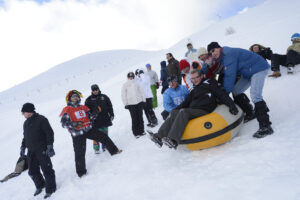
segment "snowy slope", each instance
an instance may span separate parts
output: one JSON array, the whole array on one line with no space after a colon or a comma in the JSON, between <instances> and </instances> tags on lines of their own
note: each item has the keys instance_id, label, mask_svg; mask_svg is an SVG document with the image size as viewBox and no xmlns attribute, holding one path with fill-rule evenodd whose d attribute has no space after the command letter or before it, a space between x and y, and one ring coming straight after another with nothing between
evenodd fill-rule
<instances>
[{"instance_id":1,"label":"snowy slope","mask_svg":"<svg viewBox=\"0 0 300 200\"><path fill-rule=\"evenodd\" d=\"M283 76L278 79L266 79L264 91L264 97L268 104L275 134L259 140L253 138L252 134L257 130L258 125L255 120L248 123L243 127L239 135L227 144L201 151L190 152L182 146L176 151L172 151L166 148L158 149L146 136L136 140L131 133L131 125L129 113L122 104L120 96L121 86L126 80L126 72L142 67L147 63L152 63L154 70L159 71L159 62L164 59L167 52L173 52L177 59L181 59L185 51L186 38L166 50L150 52L130 50L108 51L85 55L57 66L37 77L0 94L0 118L2 130L0 137L0 178L13 171L19 154L19 148L22 137L22 126L25 118L20 114L21 105L28 101L35 103L38 112L46 116L49 120L55 133L55 141L54 146L56 153L52 160L56 173L58 189L51 199L94 199L113 200L120 199L124 200L157 199L244 199L248 200L283 199L295 200L300 199L300 157L299 137L300 133L300 107L298 89L300 82L300 68L295 75L286 75L286 70L282 69ZM289 38L292 33L300 31L299 1L292 0L288 3L279 1L268 1L239 15L214 24L204 30L189 37L196 47L205 46L212 41L218 41L223 45L247 48L254 43L270 46L275 52L284 53L290 42ZM101 90L111 98L116 116L109 134L118 147L124 150L122 154L112 157L106 152L96 156L93 152L91 140L87 144L86 162L88 173L86 177L79 179L75 173L74 156L71 138L65 129L61 128L58 116L61 110L65 105L65 95L68 90L75 89L82 91L85 97L89 96L91 83L98 83ZM1 199L41 199L43 195L33 198L34 186L26 171L18 177L0 185ZM155 111L161 124L162 99L159 94L159 107ZM227 27L232 27L236 32L231 35L225 35Z\"/></svg>"}]
</instances>

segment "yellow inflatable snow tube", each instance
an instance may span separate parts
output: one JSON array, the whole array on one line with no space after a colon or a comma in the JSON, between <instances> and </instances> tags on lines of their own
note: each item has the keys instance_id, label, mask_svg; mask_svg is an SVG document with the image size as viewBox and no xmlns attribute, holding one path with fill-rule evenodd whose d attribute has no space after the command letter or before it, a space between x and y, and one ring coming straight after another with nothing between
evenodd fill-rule
<instances>
[{"instance_id":1,"label":"yellow inflatable snow tube","mask_svg":"<svg viewBox=\"0 0 300 200\"><path fill-rule=\"evenodd\" d=\"M232 115L229 111L229 108L224 105L219 105L213 112L201 117L196 118L192 120L190 120L186 127L180 143L181 144L186 144L187 148L191 150L198 150L207 148L219 145L224 143L228 141L232 138L237 135L243 123L244 115L243 111L237 106L240 112L236 115Z\"/></svg>"}]
</instances>

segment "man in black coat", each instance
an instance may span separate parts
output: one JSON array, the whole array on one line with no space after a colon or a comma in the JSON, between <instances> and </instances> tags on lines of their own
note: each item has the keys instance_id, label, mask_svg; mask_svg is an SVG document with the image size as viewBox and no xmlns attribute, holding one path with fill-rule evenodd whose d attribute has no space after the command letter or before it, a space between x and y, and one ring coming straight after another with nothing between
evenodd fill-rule
<instances>
[{"instance_id":1,"label":"man in black coat","mask_svg":"<svg viewBox=\"0 0 300 200\"><path fill-rule=\"evenodd\" d=\"M193 70L191 73L191 79L194 85L194 89L190 92L186 99L178 106L172 110L169 116L166 120L161 126L156 134L150 134L151 140L161 147L163 143L171 148L177 149L176 148L180 141L185 128L189 120L205 115L211 112L216 108L218 99L220 101L229 107L229 111L234 115L238 114L238 110L234 103L224 89L219 86L216 80L212 79L204 79L198 70Z\"/></svg>"},{"instance_id":2,"label":"man in black coat","mask_svg":"<svg viewBox=\"0 0 300 200\"><path fill-rule=\"evenodd\" d=\"M173 57L172 53L167 53L166 56L167 62L168 60L167 70L168 76L172 76L173 75L177 77L178 79L178 83L181 84L182 77L181 72L179 68L179 64L178 60L177 60Z\"/></svg>"},{"instance_id":3,"label":"man in black coat","mask_svg":"<svg viewBox=\"0 0 300 200\"><path fill-rule=\"evenodd\" d=\"M50 197L56 190L55 172L53 169L52 163L50 157L55 155L53 148L54 137L54 133L46 117L42 116L35 112L35 106L31 103L25 103L23 106L21 111L26 119L23 126L24 136L22 141L20 154L22 158L25 154L25 149L28 149L27 157L28 161L29 175L32 179L36 187L35 196L41 193L43 188L46 187L46 194L44 198ZM42 169L44 177L42 175L40 171L40 167Z\"/></svg>"},{"instance_id":4,"label":"man in black coat","mask_svg":"<svg viewBox=\"0 0 300 200\"><path fill-rule=\"evenodd\" d=\"M94 116L98 116L95 119L93 123L93 127L106 134L108 134L108 126L112 126L112 122L114 118L114 114L112 104L108 96L104 94L102 94L97 84L94 84L91 86L92 94L86 99L85 104L91 111L91 112ZM93 145L95 152L95 153L99 153L99 144L97 141L93 141ZM102 150L105 151L105 147L106 146L102 145Z\"/></svg>"}]
</instances>

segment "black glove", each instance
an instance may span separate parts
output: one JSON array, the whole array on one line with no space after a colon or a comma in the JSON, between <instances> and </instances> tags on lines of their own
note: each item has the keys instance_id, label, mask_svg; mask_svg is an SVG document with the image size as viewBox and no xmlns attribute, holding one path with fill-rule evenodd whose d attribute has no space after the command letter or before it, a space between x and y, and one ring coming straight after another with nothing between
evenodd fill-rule
<instances>
[{"instance_id":1,"label":"black glove","mask_svg":"<svg viewBox=\"0 0 300 200\"><path fill-rule=\"evenodd\" d=\"M111 121L115 120L114 119L114 115L111 115L110 118Z\"/></svg>"},{"instance_id":2,"label":"black glove","mask_svg":"<svg viewBox=\"0 0 300 200\"><path fill-rule=\"evenodd\" d=\"M234 115L237 115L239 111L238 110L236 106L234 105L229 108L229 112Z\"/></svg>"},{"instance_id":3,"label":"black glove","mask_svg":"<svg viewBox=\"0 0 300 200\"><path fill-rule=\"evenodd\" d=\"M20 157L24 157L25 155L25 150L26 148L25 147L21 147L20 150Z\"/></svg>"},{"instance_id":4,"label":"black glove","mask_svg":"<svg viewBox=\"0 0 300 200\"><path fill-rule=\"evenodd\" d=\"M47 145L47 149L45 153L46 153L47 156L52 157L55 155L54 148L53 150L53 145Z\"/></svg>"},{"instance_id":5,"label":"black glove","mask_svg":"<svg viewBox=\"0 0 300 200\"><path fill-rule=\"evenodd\" d=\"M158 90L159 86L159 82L156 83L156 87Z\"/></svg>"},{"instance_id":6,"label":"black glove","mask_svg":"<svg viewBox=\"0 0 300 200\"><path fill-rule=\"evenodd\" d=\"M127 105L126 104L125 109L129 109L129 105Z\"/></svg>"}]
</instances>

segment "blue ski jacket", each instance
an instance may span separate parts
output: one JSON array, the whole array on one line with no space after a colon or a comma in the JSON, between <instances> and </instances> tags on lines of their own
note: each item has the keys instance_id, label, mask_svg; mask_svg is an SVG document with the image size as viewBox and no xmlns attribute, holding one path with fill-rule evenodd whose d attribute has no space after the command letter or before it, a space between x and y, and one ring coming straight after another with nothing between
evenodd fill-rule
<instances>
[{"instance_id":1,"label":"blue ski jacket","mask_svg":"<svg viewBox=\"0 0 300 200\"><path fill-rule=\"evenodd\" d=\"M243 78L247 79L251 79L252 76L256 73L267 69L271 66L259 55L253 52L244 49L238 48L232 48L224 46L221 53L220 57L218 58L218 62L222 64L223 66L224 79L223 84L224 89L229 93L233 90L236 78L237 75L241 75Z\"/></svg>"},{"instance_id":2,"label":"blue ski jacket","mask_svg":"<svg viewBox=\"0 0 300 200\"><path fill-rule=\"evenodd\" d=\"M169 112L175 108L183 102L186 98L189 93L189 92L186 86L181 85L177 85L179 86L175 89L171 88L168 88L163 94L163 106L166 111Z\"/></svg>"}]
</instances>

